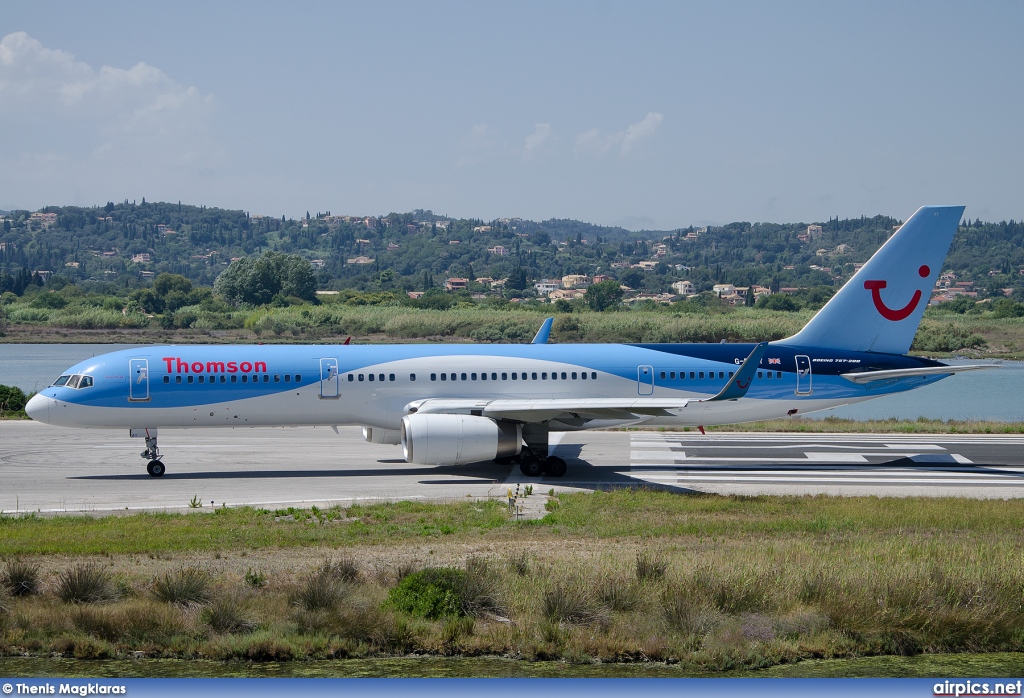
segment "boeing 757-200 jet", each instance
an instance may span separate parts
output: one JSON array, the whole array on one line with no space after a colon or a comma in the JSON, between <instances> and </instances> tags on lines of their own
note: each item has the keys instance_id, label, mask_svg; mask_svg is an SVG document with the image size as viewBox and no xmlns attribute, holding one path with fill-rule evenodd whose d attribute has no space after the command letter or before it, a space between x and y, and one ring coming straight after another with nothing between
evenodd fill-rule
<instances>
[{"instance_id":1,"label":"boeing 757-200 jet","mask_svg":"<svg viewBox=\"0 0 1024 698\"><path fill-rule=\"evenodd\" d=\"M517 460L524 475L564 476L567 463L548 454L549 433L638 424L703 427L803 414L916 388L980 366L952 366L907 354L964 209L960 206L928 206L920 208L797 334L783 340L751 344L548 344L549 318L530 345L454 345L150 346L105 354L76 364L28 402L27 413L35 420L64 427L129 428L131 435L145 438L149 474L159 476L166 472L157 444L158 429L233 427L362 425L368 442L401 444L410 463L457 465L494 459Z\"/></svg>"}]
</instances>

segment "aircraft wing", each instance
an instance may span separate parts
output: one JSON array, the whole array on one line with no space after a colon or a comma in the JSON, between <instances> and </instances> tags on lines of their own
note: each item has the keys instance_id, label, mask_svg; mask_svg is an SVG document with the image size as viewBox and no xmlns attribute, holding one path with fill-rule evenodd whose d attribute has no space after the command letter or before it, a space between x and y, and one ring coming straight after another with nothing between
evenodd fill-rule
<instances>
[{"instance_id":1,"label":"aircraft wing","mask_svg":"<svg viewBox=\"0 0 1024 698\"><path fill-rule=\"evenodd\" d=\"M978 365L940 366L916 368L858 372L840 374L843 378L858 384L864 384L876 381L910 377L917 377L931 375L948 375L960 372L993 368L999 367L993 364Z\"/></svg>"},{"instance_id":2,"label":"aircraft wing","mask_svg":"<svg viewBox=\"0 0 1024 698\"><path fill-rule=\"evenodd\" d=\"M558 419L562 420L587 421L602 419L626 420L657 416L676 416L691 403L737 400L745 395L767 346L767 342L758 344L718 395L708 398L670 398L656 397L604 398L556 398L486 399L432 398L411 402L404 407L408 413L466 414L506 420L534 423Z\"/></svg>"}]
</instances>

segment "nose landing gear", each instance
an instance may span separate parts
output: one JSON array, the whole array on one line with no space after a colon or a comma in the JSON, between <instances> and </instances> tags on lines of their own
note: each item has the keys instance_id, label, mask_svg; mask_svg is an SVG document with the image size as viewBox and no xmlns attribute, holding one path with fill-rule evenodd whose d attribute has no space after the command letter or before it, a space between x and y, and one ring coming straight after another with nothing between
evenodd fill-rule
<instances>
[{"instance_id":1,"label":"nose landing gear","mask_svg":"<svg viewBox=\"0 0 1024 698\"><path fill-rule=\"evenodd\" d=\"M143 430L132 430L131 436L136 436L137 431L139 436L144 436L145 440L146 448L140 455L143 458L148 460L147 471L150 476L156 477L160 477L164 475L166 469L164 465L161 461L162 456L159 452L157 444L157 430L144 429Z\"/></svg>"}]
</instances>

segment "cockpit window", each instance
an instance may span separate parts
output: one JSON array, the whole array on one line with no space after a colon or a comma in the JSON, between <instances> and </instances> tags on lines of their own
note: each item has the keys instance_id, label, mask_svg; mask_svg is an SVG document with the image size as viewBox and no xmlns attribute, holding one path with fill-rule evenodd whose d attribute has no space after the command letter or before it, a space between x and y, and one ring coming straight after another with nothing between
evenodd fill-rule
<instances>
[{"instance_id":1,"label":"cockpit window","mask_svg":"<svg viewBox=\"0 0 1024 698\"><path fill-rule=\"evenodd\" d=\"M79 382L82 377L81 375L72 375L66 383L66 387L73 388L78 388Z\"/></svg>"},{"instance_id":2,"label":"cockpit window","mask_svg":"<svg viewBox=\"0 0 1024 698\"><path fill-rule=\"evenodd\" d=\"M51 385L56 386L64 386L68 381L72 377L69 375L62 375Z\"/></svg>"},{"instance_id":3,"label":"cockpit window","mask_svg":"<svg viewBox=\"0 0 1024 698\"><path fill-rule=\"evenodd\" d=\"M80 382L78 388L82 389L94 386L93 385L93 376L83 375Z\"/></svg>"}]
</instances>

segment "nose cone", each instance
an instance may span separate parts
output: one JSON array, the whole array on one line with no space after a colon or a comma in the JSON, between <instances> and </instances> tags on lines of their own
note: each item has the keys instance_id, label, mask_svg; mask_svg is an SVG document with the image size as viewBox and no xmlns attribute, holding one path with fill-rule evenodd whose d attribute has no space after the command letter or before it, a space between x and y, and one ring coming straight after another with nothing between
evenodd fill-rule
<instances>
[{"instance_id":1,"label":"nose cone","mask_svg":"<svg viewBox=\"0 0 1024 698\"><path fill-rule=\"evenodd\" d=\"M25 407L26 414L34 420L45 423L49 423L49 406L52 400L38 393L30 399Z\"/></svg>"}]
</instances>

